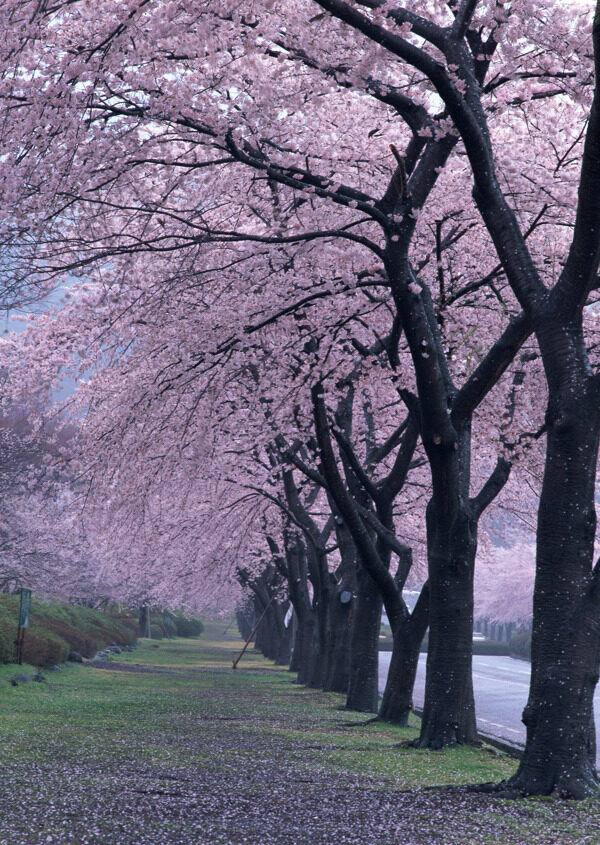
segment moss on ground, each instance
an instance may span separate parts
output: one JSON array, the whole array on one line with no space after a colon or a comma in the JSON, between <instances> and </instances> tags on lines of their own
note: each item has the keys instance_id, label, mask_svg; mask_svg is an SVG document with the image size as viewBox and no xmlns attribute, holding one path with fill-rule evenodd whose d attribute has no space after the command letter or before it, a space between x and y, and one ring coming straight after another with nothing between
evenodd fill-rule
<instances>
[{"instance_id":1,"label":"moss on ground","mask_svg":"<svg viewBox=\"0 0 600 845\"><path fill-rule=\"evenodd\" d=\"M36 845L43 843L111 845L171 843L179 845L324 845L333 842L360 845L482 845L486 843L564 845L599 842L600 806L592 801L576 804L551 800L508 801L464 790L465 783L502 780L514 771L515 761L487 748L462 748L444 752L417 751L404 746L419 730L416 718L407 729L370 722L363 715L344 711L342 697L296 686L292 675L249 649L235 672L231 662L242 643L231 630L223 638L224 624L211 623L201 640L142 641L134 653L121 654L102 668L75 666L48 674L48 683L11 687L8 682L16 667L0 667L1 748L0 841L4 845Z\"/></svg>"}]
</instances>

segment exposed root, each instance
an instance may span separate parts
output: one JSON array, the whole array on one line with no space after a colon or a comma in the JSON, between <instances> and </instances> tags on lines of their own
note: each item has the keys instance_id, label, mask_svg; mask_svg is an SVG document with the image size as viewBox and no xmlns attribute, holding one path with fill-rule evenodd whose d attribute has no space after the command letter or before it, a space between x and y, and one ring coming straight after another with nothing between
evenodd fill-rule
<instances>
[{"instance_id":1,"label":"exposed root","mask_svg":"<svg viewBox=\"0 0 600 845\"><path fill-rule=\"evenodd\" d=\"M550 796L562 800L584 800L590 798L600 799L600 786L596 777L575 776L556 780L530 778L521 773L517 773L510 779L496 783L485 783L469 785L467 791L473 793L491 794L502 799L520 799L539 796Z\"/></svg>"},{"instance_id":2,"label":"exposed root","mask_svg":"<svg viewBox=\"0 0 600 845\"><path fill-rule=\"evenodd\" d=\"M458 744L455 738L437 737L433 737L431 740L418 738L409 743L411 747L417 749L426 749L434 751L441 751L448 748L456 747Z\"/></svg>"}]
</instances>

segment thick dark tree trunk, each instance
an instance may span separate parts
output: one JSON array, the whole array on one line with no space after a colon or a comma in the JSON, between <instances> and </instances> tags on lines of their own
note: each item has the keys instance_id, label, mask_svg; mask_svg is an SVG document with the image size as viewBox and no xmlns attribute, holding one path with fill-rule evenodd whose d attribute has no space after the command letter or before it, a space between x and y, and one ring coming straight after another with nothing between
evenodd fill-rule
<instances>
[{"instance_id":1,"label":"thick dark tree trunk","mask_svg":"<svg viewBox=\"0 0 600 845\"><path fill-rule=\"evenodd\" d=\"M379 587L369 572L361 555L358 551L355 558L356 576L356 597L353 603L351 627L349 683L347 688L346 709L362 712L377 712L379 701L378 688L379 666L379 639L383 601ZM348 487L355 501L368 509L371 503L369 497L350 468L346 463L345 472ZM384 555L386 568L389 568L390 555L387 548ZM387 513L391 521L391 504Z\"/></svg>"},{"instance_id":2,"label":"thick dark tree trunk","mask_svg":"<svg viewBox=\"0 0 600 845\"><path fill-rule=\"evenodd\" d=\"M254 648L259 651L266 657L273 660L275 648L273 640L273 624L269 612L267 611L256 631L254 639ZM262 600L255 595L254 599L255 609L255 614L258 621L266 607L266 602Z\"/></svg>"},{"instance_id":3,"label":"thick dark tree trunk","mask_svg":"<svg viewBox=\"0 0 600 845\"><path fill-rule=\"evenodd\" d=\"M596 521L594 498L600 416L598 389L595 378L570 376L566 390L549 398L546 464L538 515L538 540L532 640L532 677L529 700L522 716L527 730L526 747L517 773L508 783L508 787L525 794L557 794L580 799L591 793L598 794L598 782L595 772L595 734L593 720L593 697L598 678L600 657L596 573L591 577Z\"/></svg>"},{"instance_id":4,"label":"thick dark tree trunk","mask_svg":"<svg viewBox=\"0 0 600 845\"><path fill-rule=\"evenodd\" d=\"M468 502L452 524L448 523L430 502L427 513L430 596L430 623L425 698L419 747L438 748L473 742L476 738L475 712L472 683L473 579L477 542L476 523L466 511L470 510Z\"/></svg>"},{"instance_id":5,"label":"thick dark tree trunk","mask_svg":"<svg viewBox=\"0 0 600 845\"><path fill-rule=\"evenodd\" d=\"M309 557L313 554L313 566L309 568L315 593L312 604L315 621L313 629L313 649L311 674L308 685L314 688L324 689L328 673L328 649L330 630L330 617L332 594L332 577L328 571L327 564L327 559L324 549L318 547L313 550L309 550Z\"/></svg>"},{"instance_id":6,"label":"thick dark tree trunk","mask_svg":"<svg viewBox=\"0 0 600 845\"><path fill-rule=\"evenodd\" d=\"M407 726L409 714L413 706L413 691L421 645L429 623L429 588L427 584L423 589L413 613L407 618L400 621L393 631L393 647L387 681L378 715L381 720Z\"/></svg>"},{"instance_id":7,"label":"thick dark tree trunk","mask_svg":"<svg viewBox=\"0 0 600 845\"><path fill-rule=\"evenodd\" d=\"M294 661L298 668L297 683L305 685L309 685L311 679L313 674L314 650L314 627L315 621L310 613L306 619L299 619L294 648Z\"/></svg>"},{"instance_id":8,"label":"thick dark tree trunk","mask_svg":"<svg viewBox=\"0 0 600 845\"><path fill-rule=\"evenodd\" d=\"M282 606L277 603L278 623L278 646L277 653L275 657L275 661L276 665L287 665L290 663L292 640L292 628L291 624L285 627L284 621L286 612L287 614L288 605Z\"/></svg>"},{"instance_id":9,"label":"thick dark tree trunk","mask_svg":"<svg viewBox=\"0 0 600 845\"><path fill-rule=\"evenodd\" d=\"M294 639L290 665L290 670L298 673L297 682L301 684L307 684L310 680L312 668L312 648L314 616L307 585L307 564L306 547L298 535L287 531L284 536L284 540L288 578L288 588L290 600L294 609Z\"/></svg>"},{"instance_id":10,"label":"thick dark tree trunk","mask_svg":"<svg viewBox=\"0 0 600 845\"><path fill-rule=\"evenodd\" d=\"M284 620L287 604L285 608L278 601L274 601L270 607L267 613L270 623L270 634L272 641L269 657L275 661L276 665L286 665L289 663L291 648L291 632L284 624Z\"/></svg>"},{"instance_id":11,"label":"thick dark tree trunk","mask_svg":"<svg viewBox=\"0 0 600 845\"><path fill-rule=\"evenodd\" d=\"M335 575L336 582L332 589L332 597L330 609L330 623L328 653L328 667L324 690L346 694L349 686L351 653L351 627L357 586L356 581L356 550L349 531L336 509L335 504L331 501L332 512L336 514L335 529L341 560L340 565Z\"/></svg>"},{"instance_id":12,"label":"thick dark tree trunk","mask_svg":"<svg viewBox=\"0 0 600 845\"><path fill-rule=\"evenodd\" d=\"M284 487L289 508L299 526L301 526L303 537L301 542L298 536L291 544L297 547L303 546L304 555L292 554L292 560L296 557L298 561L297 571L302 572L301 576L295 575L290 571L288 579L290 595L296 607L300 604L305 605L309 602L307 582L307 574L313 589L311 606L313 619L310 642L312 651L310 668L305 683L312 687L323 688L327 677L327 659L329 620L331 593L331 576L328 570L326 544L334 524L332 516L321 530L315 522L301 499L291 470L286 470L283 474ZM300 576L300 584L297 593L302 593L301 601L291 593L295 590L294 584ZM304 631L302 641L303 649L307 647L309 640ZM301 619L301 625L307 620ZM305 675L303 666L303 680Z\"/></svg>"},{"instance_id":13,"label":"thick dark tree trunk","mask_svg":"<svg viewBox=\"0 0 600 845\"><path fill-rule=\"evenodd\" d=\"M302 642L303 632L303 628L298 623L297 618L296 620L292 646L290 662L290 671L299 673L302 661L301 659L303 648Z\"/></svg>"},{"instance_id":14,"label":"thick dark tree trunk","mask_svg":"<svg viewBox=\"0 0 600 845\"><path fill-rule=\"evenodd\" d=\"M352 615L352 601L341 602L341 593L352 593L348 590L343 590L338 587L334 594L330 614L330 624L327 663L327 675L324 686L324 690L342 693L346 693L348 689L350 666L350 631Z\"/></svg>"},{"instance_id":15,"label":"thick dark tree trunk","mask_svg":"<svg viewBox=\"0 0 600 845\"><path fill-rule=\"evenodd\" d=\"M324 689L328 672L328 645L329 623L329 613L327 609L326 614L326 618L323 620L324 610L322 607L315 610L315 623L313 627L311 668L308 686L317 689Z\"/></svg>"},{"instance_id":16,"label":"thick dark tree trunk","mask_svg":"<svg viewBox=\"0 0 600 845\"><path fill-rule=\"evenodd\" d=\"M381 623L382 601L378 587L360 563L357 572L357 594L352 613L350 673L346 705L346 709L364 712L377 712L378 704L378 682L379 636Z\"/></svg>"}]
</instances>

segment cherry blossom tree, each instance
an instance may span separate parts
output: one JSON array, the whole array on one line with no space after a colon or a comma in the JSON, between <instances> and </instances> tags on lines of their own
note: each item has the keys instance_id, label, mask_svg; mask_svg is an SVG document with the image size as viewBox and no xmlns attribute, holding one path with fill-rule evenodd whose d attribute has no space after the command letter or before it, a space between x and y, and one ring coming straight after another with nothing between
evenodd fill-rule
<instances>
[{"instance_id":1,"label":"cherry blossom tree","mask_svg":"<svg viewBox=\"0 0 600 845\"><path fill-rule=\"evenodd\" d=\"M420 433L431 467L433 491L428 513L432 634L422 744L442 746L473 735L473 711L458 706L469 698L472 583L478 518L504 481L508 466L502 459L479 489L471 490L472 416L534 330L548 381L548 458L540 508L532 696L526 712L529 745L513 787L528 792L562 791L579 796L593 781L587 742L598 649L589 623L597 600L591 566L594 533L593 482L596 464L595 384L583 338L583 311L597 274L596 110L589 115L580 200L574 196L574 154L589 105L591 67L587 48L580 49L581 14L565 21L560 7L529 2L514 10L498 2L419 3L408 9L376 0L354 4L330 0L309 5L256 3L241 14L227 4L133 3L127 7L107 1L92 10L84 3L12 4L24 32L17 73L5 73L1 94L12 106L11 138L2 162L4 238L18 283L44 286L73 272L93 274L124 315L154 299L154 319L180 319L171 297L183 308L187 297L199 292L214 320L202 320L202 351L189 352L178 370L167 357L160 375L162 400L189 419L191 406L169 394L172 383L199 368L214 372L210 388L231 387L232 370L222 366L229 355L252 354L243 338L302 308L307 343L302 356L285 340L280 353L305 387L326 378L331 350L339 347L351 291L387 287L409 348L420 405ZM475 182L475 202L499 256L492 260L481 226L470 235L479 265L466 290L487 293L486 330L478 334L480 356L471 368L453 360L445 313L449 295L442 254L436 256L437 277L430 278L427 262L419 268L414 238L426 223L426 205L450 156L464 151ZM133 356L141 317L137 314L112 348L103 340L82 369ZM334 345L304 315L319 298L336 303ZM431 221L441 248L443 227L458 211L449 180L445 211ZM111 310L105 301L94 317L97 340L110 328ZM74 338L45 363L49 368L79 349ZM230 269L242 266L255 287L235 287ZM569 655L556 656L567 626L574 630ZM571 246L563 216L577 208ZM271 97L274 79L285 93L285 107ZM203 283L220 272L228 280L225 288ZM560 700L561 730L547 707ZM575 402L586 409L585 426L574 417ZM433 308L430 287L435 281L442 307ZM279 294L281 280L291 281L282 302ZM240 300L249 318L240 322ZM512 292L496 283L507 278Z\"/></svg>"},{"instance_id":2,"label":"cherry blossom tree","mask_svg":"<svg viewBox=\"0 0 600 845\"><path fill-rule=\"evenodd\" d=\"M528 732L525 754L510 787L527 792L553 792L579 797L596 788L588 735L593 722L592 697L598 675L598 650L593 619L597 602L597 570L591 569L595 523L594 493L599 427L596 418L596 376L591 369L583 334L583 310L596 279L600 254L598 190L598 128L597 105L593 99L587 127L573 237L556 283L549 289L545 286L513 211L497 179L491 139L472 58L466 52L476 4L462 4L451 27L444 28L419 18L419 31L426 43L446 57L448 71L425 49L417 48L403 36L399 38L343 2L320 4L376 40L386 43L393 52L421 69L438 91L463 138L474 176L474 196L516 296L536 331L548 383L547 456L539 510L531 691L524 717ZM597 11L592 30L594 52L598 51L599 20Z\"/></svg>"}]
</instances>

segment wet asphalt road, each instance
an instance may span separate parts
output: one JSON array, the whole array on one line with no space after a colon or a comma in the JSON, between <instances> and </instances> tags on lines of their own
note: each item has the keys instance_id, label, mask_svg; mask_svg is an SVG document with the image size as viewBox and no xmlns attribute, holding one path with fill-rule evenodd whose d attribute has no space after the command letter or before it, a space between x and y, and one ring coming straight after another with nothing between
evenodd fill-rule
<instances>
[{"instance_id":1,"label":"wet asphalt road","mask_svg":"<svg viewBox=\"0 0 600 845\"><path fill-rule=\"evenodd\" d=\"M530 675L530 663L509 657L473 656L473 679L477 716L477 725L481 733L507 742L517 747L522 747L525 742L525 728L521 721L521 714L527 699ZM414 693L414 704L417 709L423 706L426 655L421 654ZM391 653L381 651L379 665L379 690L381 695L385 686ZM600 684L596 690L594 702L597 727L600 727ZM600 769L600 747L595 765Z\"/></svg>"}]
</instances>

